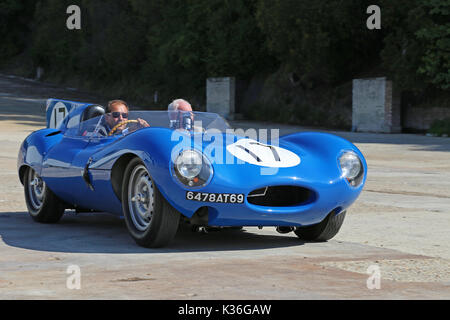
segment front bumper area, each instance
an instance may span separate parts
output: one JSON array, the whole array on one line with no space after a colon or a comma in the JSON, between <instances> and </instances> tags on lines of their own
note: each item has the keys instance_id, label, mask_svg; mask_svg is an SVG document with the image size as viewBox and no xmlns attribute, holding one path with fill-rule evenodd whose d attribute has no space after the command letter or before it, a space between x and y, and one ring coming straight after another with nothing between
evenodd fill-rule
<instances>
[{"instance_id":1,"label":"front bumper area","mask_svg":"<svg viewBox=\"0 0 450 320\"><path fill-rule=\"evenodd\" d=\"M179 190L179 192L172 192L171 196L166 198L173 207L190 219L197 212L207 210L208 218L208 225L213 226L303 226L312 225L320 222L332 211L338 213L348 208L357 198L363 188L353 188L349 187L348 183L342 179L333 183L315 184L314 187L308 185L296 184L295 186L312 190L314 196L298 205L278 206L271 206L251 204L248 200L248 195L256 188L248 188L244 189L236 188L231 189L229 188L206 190L201 190L206 193L211 192L225 194L244 194L244 201L241 203L215 203L199 201L191 201L186 199L186 193L190 190Z\"/></svg>"}]
</instances>

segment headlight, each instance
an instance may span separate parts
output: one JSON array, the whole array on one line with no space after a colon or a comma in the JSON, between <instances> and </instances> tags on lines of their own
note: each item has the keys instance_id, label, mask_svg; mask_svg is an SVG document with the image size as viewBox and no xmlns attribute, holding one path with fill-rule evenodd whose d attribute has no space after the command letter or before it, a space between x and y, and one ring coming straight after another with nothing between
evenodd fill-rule
<instances>
[{"instance_id":1,"label":"headlight","mask_svg":"<svg viewBox=\"0 0 450 320\"><path fill-rule=\"evenodd\" d=\"M192 179L197 176L200 172L202 167L202 156L197 152L193 150L186 150L181 153L176 159L175 164L177 170L184 178L188 179Z\"/></svg>"},{"instance_id":2,"label":"headlight","mask_svg":"<svg viewBox=\"0 0 450 320\"><path fill-rule=\"evenodd\" d=\"M174 173L177 178L181 182L185 185L191 187L195 187L202 186L207 183L209 179L212 174L212 168L208 160L199 152L192 149L183 151L179 154L175 160L174 165Z\"/></svg>"},{"instance_id":3,"label":"headlight","mask_svg":"<svg viewBox=\"0 0 450 320\"><path fill-rule=\"evenodd\" d=\"M355 153L351 151L347 151L342 154L339 159L339 163L341 168L342 173L342 177L346 178L349 183L353 186L357 186L361 183L363 175L363 167L361 162L359 158Z\"/></svg>"}]
</instances>

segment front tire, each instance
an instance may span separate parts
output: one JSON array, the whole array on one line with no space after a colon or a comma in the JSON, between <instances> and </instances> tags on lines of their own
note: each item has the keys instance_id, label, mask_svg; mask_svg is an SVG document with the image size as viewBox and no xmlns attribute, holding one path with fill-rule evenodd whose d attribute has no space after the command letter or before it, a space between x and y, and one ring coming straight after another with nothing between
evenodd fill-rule
<instances>
[{"instance_id":1,"label":"front tire","mask_svg":"<svg viewBox=\"0 0 450 320\"><path fill-rule=\"evenodd\" d=\"M297 227L294 232L301 240L321 242L327 241L334 237L339 231L342 225L346 215L346 211L342 212L337 215L332 211L323 221L317 224L311 226L301 227Z\"/></svg>"},{"instance_id":2,"label":"front tire","mask_svg":"<svg viewBox=\"0 0 450 320\"><path fill-rule=\"evenodd\" d=\"M160 193L143 162L139 158L135 158L126 166L122 188L122 207L127 229L132 237L138 245L151 248L162 247L168 244L174 238L177 231L180 218L180 213L171 206Z\"/></svg>"},{"instance_id":3,"label":"front tire","mask_svg":"<svg viewBox=\"0 0 450 320\"><path fill-rule=\"evenodd\" d=\"M41 178L33 168L27 168L24 174L24 189L26 204L30 215L34 221L45 223L54 223L58 222L64 213L65 207L63 202L49 189Z\"/></svg>"}]
</instances>

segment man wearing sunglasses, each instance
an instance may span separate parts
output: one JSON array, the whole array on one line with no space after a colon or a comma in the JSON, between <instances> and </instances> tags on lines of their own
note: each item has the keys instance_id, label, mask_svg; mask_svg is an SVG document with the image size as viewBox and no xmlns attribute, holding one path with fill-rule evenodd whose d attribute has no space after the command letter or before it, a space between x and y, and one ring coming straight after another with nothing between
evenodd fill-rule
<instances>
[{"instance_id":1,"label":"man wearing sunglasses","mask_svg":"<svg viewBox=\"0 0 450 320\"><path fill-rule=\"evenodd\" d=\"M107 132L108 132L118 124L127 120L128 120L129 107L125 101L121 100L111 100L108 104L106 111L105 118L106 124L105 128ZM128 134L128 131L126 127L128 125L123 124L115 130L115 134ZM149 124L145 120L138 118L138 127L149 127Z\"/></svg>"}]
</instances>

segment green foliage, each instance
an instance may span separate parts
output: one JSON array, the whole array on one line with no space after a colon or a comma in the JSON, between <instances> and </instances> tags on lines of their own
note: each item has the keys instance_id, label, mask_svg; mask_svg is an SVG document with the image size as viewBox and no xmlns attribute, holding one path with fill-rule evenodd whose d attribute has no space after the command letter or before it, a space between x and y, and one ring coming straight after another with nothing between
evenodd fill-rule
<instances>
[{"instance_id":1,"label":"green foliage","mask_svg":"<svg viewBox=\"0 0 450 320\"><path fill-rule=\"evenodd\" d=\"M71 70L78 62L76 53L80 42L79 33L73 32L66 28L66 9L73 1L49 0L42 0L37 2L34 15L34 27L32 32L31 47L31 56L33 61L36 66L41 66L49 70L52 68Z\"/></svg>"},{"instance_id":2,"label":"green foliage","mask_svg":"<svg viewBox=\"0 0 450 320\"><path fill-rule=\"evenodd\" d=\"M287 64L290 69L300 75L302 82L310 87L316 84L335 82L350 79L353 74L370 64L376 58L381 42L381 33L371 31L366 28L366 10L372 1L350 0L345 1L333 0L299 1L292 0L259 0L256 14L258 24L267 37L267 45L271 52L283 63Z\"/></svg>"},{"instance_id":3,"label":"green foliage","mask_svg":"<svg viewBox=\"0 0 450 320\"><path fill-rule=\"evenodd\" d=\"M450 89L450 1L427 0L427 1L422 0L422 4L431 20L418 30L415 34L424 47L424 54L422 58L421 64L418 69L418 72L425 75L431 83L443 89Z\"/></svg>"},{"instance_id":4,"label":"green foliage","mask_svg":"<svg viewBox=\"0 0 450 320\"><path fill-rule=\"evenodd\" d=\"M266 70L271 66L264 43L264 38L257 26L253 15L254 7L254 1L231 0L199 0L183 1L171 0L160 10L160 22L151 26L148 33L148 58L144 68L149 82L158 85L167 84L170 91L189 91L204 86L207 77L215 77L232 76L247 78L258 72Z\"/></svg>"},{"instance_id":5,"label":"green foliage","mask_svg":"<svg viewBox=\"0 0 450 320\"><path fill-rule=\"evenodd\" d=\"M44 66L46 76L64 80L75 78L87 86L108 88L118 94L124 92L148 99L156 90L163 101L182 96L188 98L195 96L204 99L205 78L231 76L248 80L260 75L265 76L279 70L297 74L302 90L330 87L343 83L383 64L391 77L405 89L418 91L433 88L447 90L450 86L450 0L379 0L382 14L381 30L366 29L367 7L374 2L370 0L175 0L0 0L0 63L21 55L35 66ZM267 102L263 107L267 115L289 121L299 110L288 107L294 104L279 97L286 109L270 111L274 104ZM81 7L81 30L67 30L66 25L66 8L73 3ZM316 117L324 117L318 111Z\"/></svg>"},{"instance_id":6,"label":"green foliage","mask_svg":"<svg viewBox=\"0 0 450 320\"><path fill-rule=\"evenodd\" d=\"M423 90L427 88L426 83L437 88L446 89L450 88L450 0L399 0L395 2L384 0L383 23L387 30L387 34L384 40L385 46L381 53L384 65L390 71L391 75L404 89L416 90Z\"/></svg>"},{"instance_id":7,"label":"green foliage","mask_svg":"<svg viewBox=\"0 0 450 320\"><path fill-rule=\"evenodd\" d=\"M434 121L430 127L429 132L430 133L438 136L447 135L445 136L450 136L450 118L445 118L447 119L438 120Z\"/></svg>"},{"instance_id":8,"label":"green foliage","mask_svg":"<svg viewBox=\"0 0 450 320\"><path fill-rule=\"evenodd\" d=\"M34 10L34 0L24 0L20 1L12 0L0 0L0 36L1 40L0 51L0 63L20 53L25 48L27 39L26 36L29 31L31 18Z\"/></svg>"}]
</instances>

